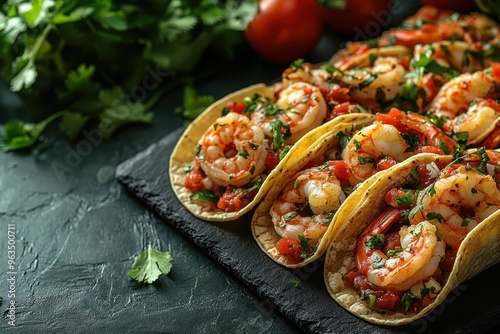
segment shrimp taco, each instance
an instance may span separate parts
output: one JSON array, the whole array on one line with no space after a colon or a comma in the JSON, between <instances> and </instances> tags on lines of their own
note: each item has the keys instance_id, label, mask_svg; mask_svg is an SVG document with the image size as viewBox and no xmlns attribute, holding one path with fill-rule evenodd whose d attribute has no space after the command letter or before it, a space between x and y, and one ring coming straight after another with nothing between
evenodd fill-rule
<instances>
[{"instance_id":1,"label":"shrimp taco","mask_svg":"<svg viewBox=\"0 0 500 334\"><path fill-rule=\"evenodd\" d=\"M284 173L275 181L279 185L270 190L255 212L252 221L252 229L254 237L263 251L277 262L288 267L299 267L313 261L325 253L331 238L331 230L337 221L347 220L361 197L374 180L372 176L420 152L435 152L441 154L452 152L458 147L456 143L421 115L409 113L394 108L387 114L377 114L373 117L356 123L340 124L322 137L312 146L307 155Z\"/></svg>"},{"instance_id":2,"label":"shrimp taco","mask_svg":"<svg viewBox=\"0 0 500 334\"><path fill-rule=\"evenodd\" d=\"M326 254L324 277L329 293L340 305L353 314L369 322L384 325L400 325L409 323L426 315L439 305L456 286L485 269L500 261L500 151L479 150L456 157L423 153L393 167L378 177L360 199L360 203L347 221L338 222L332 231L331 244Z\"/></svg>"},{"instance_id":3,"label":"shrimp taco","mask_svg":"<svg viewBox=\"0 0 500 334\"><path fill-rule=\"evenodd\" d=\"M260 84L236 92L225 97L208 107L185 131L179 140L170 157L170 177L173 190L180 202L196 217L210 221L229 221L237 219L255 206L274 183L277 176L305 154L311 144L337 123L342 121L342 116L324 123L327 110L325 101L318 87L302 82L294 82L280 89L278 97L275 88ZM363 114L357 114L360 119L368 116Z\"/></svg>"},{"instance_id":4,"label":"shrimp taco","mask_svg":"<svg viewBox=\"0 0 500 334\"><path fill-rule=\"evenodd\" d=\"M338 124L314 143L303 157L292 166L284 171L275 181L276 185L269 190L265 198L255 211L252 220L252 232L255 239L263 251L275 261L287 267L299 267L315 260L323 254L329 242L329 231L335 220L340 219L351 211L357 203L353 195L349 203L346 198L353 190L349 183L350 174L344 161L339 160L338 156L349 137L363 126L373 123L374 115L348 115L341 118L348 122Z\"/></svg>"}]
</instances>

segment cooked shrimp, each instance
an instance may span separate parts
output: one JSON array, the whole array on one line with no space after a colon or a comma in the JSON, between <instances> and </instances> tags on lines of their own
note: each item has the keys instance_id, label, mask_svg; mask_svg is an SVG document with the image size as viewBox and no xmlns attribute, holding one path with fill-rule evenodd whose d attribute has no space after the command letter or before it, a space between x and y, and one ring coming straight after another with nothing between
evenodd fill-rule
<instances>
[{"instance_id":1,"label":"cooked shrimp","mask_svg":"<svg viewBox=\"0 0 500 334\"><path fill-rule=\"evenodd\" d=\"M231 112L225 116L218 118L202 137L199 143L199 151L197 158L201 167L209 179L217 185L222 186L232 185L237 186L242 186L248 183L265 169L265 161L267 154L267 141L261 128L255 125L245 116Z\"/></svg>"},{"instance_id":2,"label":"cooked shrimp","mask_svg":"<svg viewBox=\"0 0 500 334\"><path fill-rule=\"evenodd\" d=\"M479 143L487 137L496 128L496 123L500 116L500 105L492 99L476 99L469 107L466 113L462 114L447 122L443 128L449 129L455 133L460 133L467 132L468 136L467 145L471 145Z\"/></svg>"},{"instance_id":3,"label":"cooked shrimp","mask_svg":"<svg viewBox=\"0 0 500 334\"><path fill-rule=\"evenodd\" d=\"M400 64L400 60L396 57L380 56L375 59L372 67L355 67L345 71L339 80L351 88L350 94L353 99L358 102L362 102L370 99L375 101L377 94L377 90L380 90L384 93L387 100L391 100L395 98L398 93L401 93L403 85L405 81L404 76L407 70Z\"/></svg>"},{"instance_id":4,"label":"cooked shrimp","mask_svg":"<svg viewBox=\"0 0 500 334\"><path fill-rule=\"evenodd\" d=\"M323 170L317 167L310 168L297 173L293 178L294 181L288 183L270 209L270 214L276 231L282 238L295 240L299 240L299 234L310 240L310 244L313 245L321 238L326 231L334 213L340 206L346 197L341 187L340 182L335 176L330 166L328 166Z\"/></svg>"},{"instance_id":5,"label":"cooked shrimp","mask_svg":"<svg viewBox=\"0 0 500 334\"><path fill-rule=\"evenodd\" d=\"M297 82L292 84L280 92L279 97L275 105L283 111L275 116L282 122L284 126L288 126L291 134L286 140L287 144L293 144L303 137L306 133L322 124L326 116L327 107L323 96L318 88L310 84L301 82Z\"/></svg>"},{"instance_id":6,"label":"cooked shrimp","mask_svg":"<svg viewBox=\"0 0 500 334\"><path fill-rule=\"evenodd\" d=\"M465 73L458 76L445 83L438 93L431 102L429 107L429 111L441 117L453 118L467 110L471 102L477 97L486 97L494 91L494 78L482 71L471 73Z\"/></svg>"},{"instance_id":7,"label":"cooked shrimp","mask_svg":"<svg viewBox=\"0 0 500 334\"><path fill-rule=\"evenodd\" d=\"M384 158L390 157L397 162L403 161L407 156L406 151L409 146L396 127L392 125L377 122L362 129L353 136L344 149L343 158L352 171L353 179L351 182L355 184L365 180L374 174L379 170L377 167L379 162Z\"/></svg>"},{"instance_id":8,"label":"cooked shrimp","mask_svg":"<svg viewBox=\"0 0 500 334\"><path fill-rule=\"evenodd\" d=\"M473 57L472 54L480 51L475 46L463 41L442 41L440 42L420 45L416 45L414 51L414 58L417 62L425 54L429 59L434 60L441 66L454 69L462 73L465 72L472 72L482 70L490 64L485 64L484 59L480 59L477 57Z\"/></svg>"},{"instance_id":9,"label":"cooked shrimp","mask_svg":"<svg viewBox=\"0 0 500 334\"><path fill-rule=\"evenodd\" d=\"M402 227L399 232L401 248L390 250L389 256L382 251L384 247L384 235L388 230L399 218L401 213L398 209L388 208L367 227L358 239L356 253L356 264L360 272L365 275L371 283L380 287L393 288L399 291L406 291L416 284L432 276L438 267L440 261L445 252L445 243L438 240L436 227L427 221L423 221L416 225Z\"/></svg>"},{"instance_id":10,"label":"cooked shrimp","mask_svg":"<svg viewBox=\"0 0 500 334\"><path fill-rule=\"evenodd\" d=\"M454 18L455 13L449 10L445 10L430 6L424 6L415 15L404 21L401 28L394 28L384 33L380 39L379 45L404 45L412 48L418 44L428 44L457 38L471 43L480 40L481 32L496 25L494 21L485 15L475 13L470 15L461 15ZM452 16L454 20L449 20Z\"/></svg>"},{"instance_id":11,"label":"cooked shrimp","mask_svg":"<svg viewBox=\"0 0 500 334\"><path fill-rule=\"evenodd\" d=\"M495 126L494 130L490 132L486 138L481 144L480 146L485 148L488 149L495 149L500 148L500 120L497 120L497 122L495 122Z\"/></svg>"},{"instance_id":12,"label":"cooked shrimp","mask_svg":"<svg viewBox=\"0 0 500 334\"><path fill-rule=\"evenodd\" d=\"M471 230L486 218L496 211L500 209L500 192L495 181L492 176L483 174L470 167L464 166L460 166L448 176L439 179L426 191L421 192L418 201L421 206L421 210L417 211L411 220L411 224L416 224L422 220L426 219L436 226L439 231L443 236L444 242L456 249L459 247L461 242Z\"/></svg>"},{"instance_id":13,"label":"cooked shrimp","mask_svg":"<svg viewBox=\"0 0 500 334\"><path fill-rule=\"evenodd\" d=\"M290 67L285 70L282 75L282 82L285 87L290 85L296 82L303 82L308 83L317 87L321 90L328 91L333 87L340 88L339 84L333 84L331 78L332 80L332 74L325 70L315 65L308 63L303 63L299 66L295 67Z\"/></svg>"}]
</instances>

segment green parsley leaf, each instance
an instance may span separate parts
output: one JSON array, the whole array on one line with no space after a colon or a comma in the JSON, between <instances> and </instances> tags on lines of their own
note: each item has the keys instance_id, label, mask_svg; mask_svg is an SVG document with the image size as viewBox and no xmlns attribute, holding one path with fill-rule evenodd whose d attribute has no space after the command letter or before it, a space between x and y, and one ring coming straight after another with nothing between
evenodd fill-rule
<instances>
[{"instance_id":1,"label":"green parsley leaf","mask_svg":"<svg viewBox=\"0 0 500 334\"><path fill-rule=\"evenodd\" d=\"M285 144L285 138L289 137L291 135L290 131L290 127L288 125L284 125L281 121L278 120L274 120L276 121L271 122L271 128L273 136L273 141L272 150L276 152L279 148ZM283 132L282 130L284 130L284 134Z\"/></svg>"},{"instance_id":2,"label":"green parsley leaf","mask_svg":"<svg viewBox=\"0 0 500 334\"><path fill-rule=\"evenodd\" d=\"M169 252L162 252L154 249L149 245L148 249L144 251L138 256L136 257L130 271L128 271L127 276L137 281L150 284L157 280L161 274L167 275L170 271L172 266L172 258Z\"/></svg>"},{"instance_id":3,"label":"green parsley leaf","mask_svg":"<svg viewBox=\"0 0 500 334\"><path fill-rule=\"evenodd\" d=\"M441 222L443 222L445 221L444 217L440 214L435 212L430 212L426 214L426 219L431 220L436 219Z\"/></svg>"}]
</instances>

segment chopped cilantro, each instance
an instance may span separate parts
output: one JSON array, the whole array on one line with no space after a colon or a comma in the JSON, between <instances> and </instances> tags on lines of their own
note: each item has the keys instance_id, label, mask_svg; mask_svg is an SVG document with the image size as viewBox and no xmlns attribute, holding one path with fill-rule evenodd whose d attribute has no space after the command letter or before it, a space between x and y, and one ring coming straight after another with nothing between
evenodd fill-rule
<instances>
[{"instance_id":1,"label":"chopped cilantro","mask_svg":"<svg viewBox=\"0 0 500 334\"><path fill-rule=\"evenodd\" d=\"M406 291L401 298L401 302L403 309L404 313L407 314L408 312L415 303L416 302L418 301L418 298L413 294L409 291Z\"/></svg>"},{"instance_id":2,"label":"chopped cilantro","mask_svg":"<svg viewBox=\"0 0 500 334\"><path fill-rule=\"evenodd\" d=\"M219 201L219 197L214 193L208 190L204 190L206 191L201 191L193 193L190 197L191 200L196 201L204 201L209 202L216 203Z\"/></svg>"},{"instance_id":3,"label":"chopped cilantro","mask_svg":"<svg viewBox=\"0 0 500 334\"><path fill-rule=\"evenodd\" d=\"M373 82L377 79L378 75L375 73L370 73L370 74L365 80L361 82L358 86L359 89L363 89L367 87Z\"/></svg>"},{"instance_id":4,"label":"chopped cilantro","mask_svg":"<svg viewBox=\"0 0 500 334\"><path fill-rule=\"evenodd\" d=\"M441 222L441 221L443 222L445 221L444 217L440 214L435 212L430 212L426 214L426 219L431 220L436 219Z\"/></svg>"},{"instance_id":5,"label":"chopped cilantro","mask_svg":"<svg viewBox=\"0 0 500 334\"><path fill-rule=\"evenodd\" d=\"M378 250L382 249L385 245L385 235L383 234L375 234L367 241L365 241L365 246L369 248L370 249L378 249Z\"/></svg>"},{"instance_id":6,"label":"chopped cilantro","mask_svg":"<svg viewBox=\"0 0 500 334\"><path fill-rule=\"evenodd\" d=\"M247 158L249 154L247 150L243 149L238 151L238 155L242 156L243 158Z\"/></svg>"}]
</instances>

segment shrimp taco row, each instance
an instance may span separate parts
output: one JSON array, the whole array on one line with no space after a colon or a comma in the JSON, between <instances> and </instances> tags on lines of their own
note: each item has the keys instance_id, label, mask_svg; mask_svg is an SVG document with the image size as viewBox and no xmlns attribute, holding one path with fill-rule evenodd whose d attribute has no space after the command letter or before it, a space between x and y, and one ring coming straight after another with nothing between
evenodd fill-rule
<instances>
[{"instance_id":1,"label":"shrimp taco row","mask_svg":"<svg viewBox=\"0 0 500 334\"><path fill-rule=\"evenodd\" d=\"M439 305L456 286L492 265L500 261L500 152L482 149L457 157L423 153L393 167L377 178L363 196L349 220L338 222L332 232L331 243L326 255L324 276L329 293L340 305L353 314L367 321L384 325L402 325L423 317Z\"/></svg>"},{"instance_id":2,"label":"shrimp taco row","mask_svg":"<svg viewBox=\"0 0 500 334\"><path fill-rule=\"evenodd\" d=\"M279 89L261 84L252 86L229 95L209 106L185 131L179 140L170 157L170 177L173 190L180 202L196 217L210 221L230 221L236 219L253 208L275 182L277 176L305 154L310 145L337 123L342 121L342 116L332 120L326 120L328 107L319 88L305 82L291 82ZM370 116L353 109L360 119Z\"/></svg>"},{"instance_id":3,"label":"shrimp taco row","mask_svg":"<svg viewBox=\"0 0 500 334\"><path fill-rule=\"evenodd\" d=\"M407 113L395 108L387 114L377 114L360 122L351 122L344 124L339 124L323 135L294 166L288 169L275 180L275 185L268 193L253 215L252 222L252 230L254 237L263 251L275 261L287 267L299 267L313 261L324 254L331 240L333 228L336 224L347 220L358 205L363 195L375 180L377 174L421 152L432 152L440 154L449 154L455 151L458 145L438 128L422 116L414 113Z\"/></svg>"}]
</instances>

